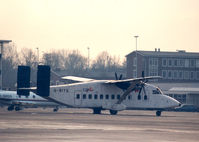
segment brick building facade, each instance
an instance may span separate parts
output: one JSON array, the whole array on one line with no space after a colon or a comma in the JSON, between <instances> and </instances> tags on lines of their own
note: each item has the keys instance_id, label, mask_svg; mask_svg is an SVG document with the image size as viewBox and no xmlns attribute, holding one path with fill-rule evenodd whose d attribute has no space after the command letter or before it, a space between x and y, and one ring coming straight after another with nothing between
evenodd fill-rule
<instances>
[{"instance_id":1,"label":"brick building facade","mask_svg":"<svg viewBox=\"0 0 199 142\"><path fill-rule=\"evenodd\" d=\"M199 53L187 52L183 50L178 51L174 52L163 52L158 49L159 50L151 51L134 51L129 54L126 56L127 60L127 78L141 77L142 75L142 71L146 72L145 73L145 76L161 76L163 77L163 81L167 81L186 82L190 82L188 81L195 82L199 82Z\"/></svg>"}]
</instances>

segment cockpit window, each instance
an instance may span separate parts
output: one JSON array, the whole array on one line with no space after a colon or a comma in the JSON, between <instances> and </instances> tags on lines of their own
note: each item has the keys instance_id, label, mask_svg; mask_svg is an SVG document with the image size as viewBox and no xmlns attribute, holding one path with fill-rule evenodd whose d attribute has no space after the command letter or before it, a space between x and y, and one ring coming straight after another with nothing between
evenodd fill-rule
<instances>
[{"instance_id":1,"label":"cockpit window","mask_svg":"<svg viewBox=\"0 0 199 142\"><path fill-rule=\"evenodd\" d=\"M153 94L162 94L160 89L158 88L155 89L157 90L153 90Z\"/></svg>"}]
</instances>

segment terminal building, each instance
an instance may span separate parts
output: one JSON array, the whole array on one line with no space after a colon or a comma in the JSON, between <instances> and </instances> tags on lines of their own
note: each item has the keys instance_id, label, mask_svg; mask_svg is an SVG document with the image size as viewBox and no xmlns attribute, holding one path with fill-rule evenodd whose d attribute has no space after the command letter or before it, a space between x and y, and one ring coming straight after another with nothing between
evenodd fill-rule
<instances>
[{"instance_id":1,"label":"terminal building","mask_svg":"<svg viewBox=\"0 0 199 142\"><path fill-rule=\"evenodd\" d=\"M130 78L141 77L144 70L145 76L162 76L162 79L157 82L159 83L153 83L156 85L160 87L166 95L168 95L180 101L181 103L186 104L194 105L198 107L199 107L199 53L191 52L187 52L184 50L179 50L175 52L170 52L160 51L160 49L156 49L153 51L134 51L130 53L126 56L127 62L127 78Z\"/></svg>"}]
</instances>

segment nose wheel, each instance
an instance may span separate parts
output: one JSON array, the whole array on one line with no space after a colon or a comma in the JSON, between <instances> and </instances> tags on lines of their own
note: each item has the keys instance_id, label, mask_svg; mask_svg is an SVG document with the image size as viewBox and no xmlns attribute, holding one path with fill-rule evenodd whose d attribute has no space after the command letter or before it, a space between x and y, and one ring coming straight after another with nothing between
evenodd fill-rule
<instances>
[{"instance_id":1,"label":"nose wheel","mask_svg":"<svg viewBox=\"0 0 199 142\"><path fill-rule=\"evenodd\" d=\"M161 111L157 110L159 111L156 111L156 116L161 116Z\"/></svg>"}]
</instances>

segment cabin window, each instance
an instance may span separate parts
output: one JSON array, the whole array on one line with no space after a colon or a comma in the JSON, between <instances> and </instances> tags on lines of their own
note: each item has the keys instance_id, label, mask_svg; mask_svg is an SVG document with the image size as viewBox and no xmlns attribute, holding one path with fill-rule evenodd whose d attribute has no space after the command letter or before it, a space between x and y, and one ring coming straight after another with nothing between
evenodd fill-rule
<instances>
[{"instance_id":1,"label":"cabin window","mask_svg":"<svg viewBox=\"0 0 199 142\"><path fill-rule=\"evenodd\" d=\"M29 96L26 96L27 99Z\"/></svg>"},{"instance_id":2,"label":"cabin window","mask_svg":"<svg viewBox=\"0 0 199 142\"><path fill-rule=\"evenodd\" d=\"M113 93L111 96L112 101L113 100L115 99L115 95Z\"/></svg>"},{"instance_id":3,"label":"cabin window","mask_svg":"<svg viewBox=\"0 0 199 142\"><path fill-rule=\"evenodd\" d=\"M100 94L100 99L103 99L103 94Z\"/></svg>"},{"instance_id":4,"label":"cabin window","mask_svg":"<svg viewBox=\"0 0 199 142\"><path fill-rule=\"evenodd\" d=\"M94 99L98 99L98 95L96 93L94 96Z\"/></svg>"},{"instance_id":5,"label":"cabin window","mask_svg":"<svg viewBox=\"0 0 199 142\"><path fill-rule=\"evenodd\" d=\"M90 99L92 99L92 94L89 94L88 97Z\"/></svg>"},{"instance_id":6,"label":"cabin window","mask_svg":"<svg viewBox=\"0 0 199 142\"><path fill-rule=\"evenodd\" d=\"M35 95L33 95L33 98L35 98Z\"/></svg>"},{"instance_id":7,"label":"cabin window","mask_svg":"<svg viewBox=\"0 0 199 142\"><path fill-rule=\"evenodd\" d=\"M120 95L118 93L117 97L118 101L120 99Z\"/></svg>"},{"instance_id":8,"label":"cabin window","mask_svg":"<svg viewBox=\"0 0 199 142\"><path fill-rule=\"evenodd\" d=\"M128 99L129 100L131 100L131 96L129 94Z\"/></svg>"},{"instance_id":9,"label":"cabin window","mask_svg":"<svg viewBox=\"0 0 199 142\"><path fill-rule=\"evenodd\" d=\"M160 90L157 88L155 91L154 89L152 93L155 94L161 94Z\"/></svg>"},{"instance_id":10,"label":"cabin window","mask_svg":"<svg viewBox=\"0 0 199 142\"><path fill-rule=\"evenodd\" d=\"M76 99L80 99L80 94L76 94Z\"/></svg>"},{"instance_id":11,"label":"cabin window","mask_svg":"<svg viewBox=\"0 0 199 142\"><path fill-rule=\"evenodd\" d=\"M56 93L56 89L54 89L55 94Z\"/></svg>"},{"instance_id":12,"label":"cabin window","mask_svg":"<svg viewBox=\"0 0 199 142\"><path fill-rule=\"evenodd\" d=\"M107 93L106 95L106 99L109 99L109 95Z\"/></svg>"},{"instance_id":13,"label":"cabin window","mask_svg":"<svg viewBox=\"0 0 199 142\"><path fill-rule=\"evenodd\" d=\"M86 94L83 94L83 99L86 99Z\"/></svg>"},{"instance_id":14,"label":"cabin window","mask_svg":"<svg viewBox=\"0 0 199 142\"><path fill-rule=\"evenodd\" d=\"M145 95L144 98L144 100L147 100L147 95Z\"/></svg>"}]
</instances>

